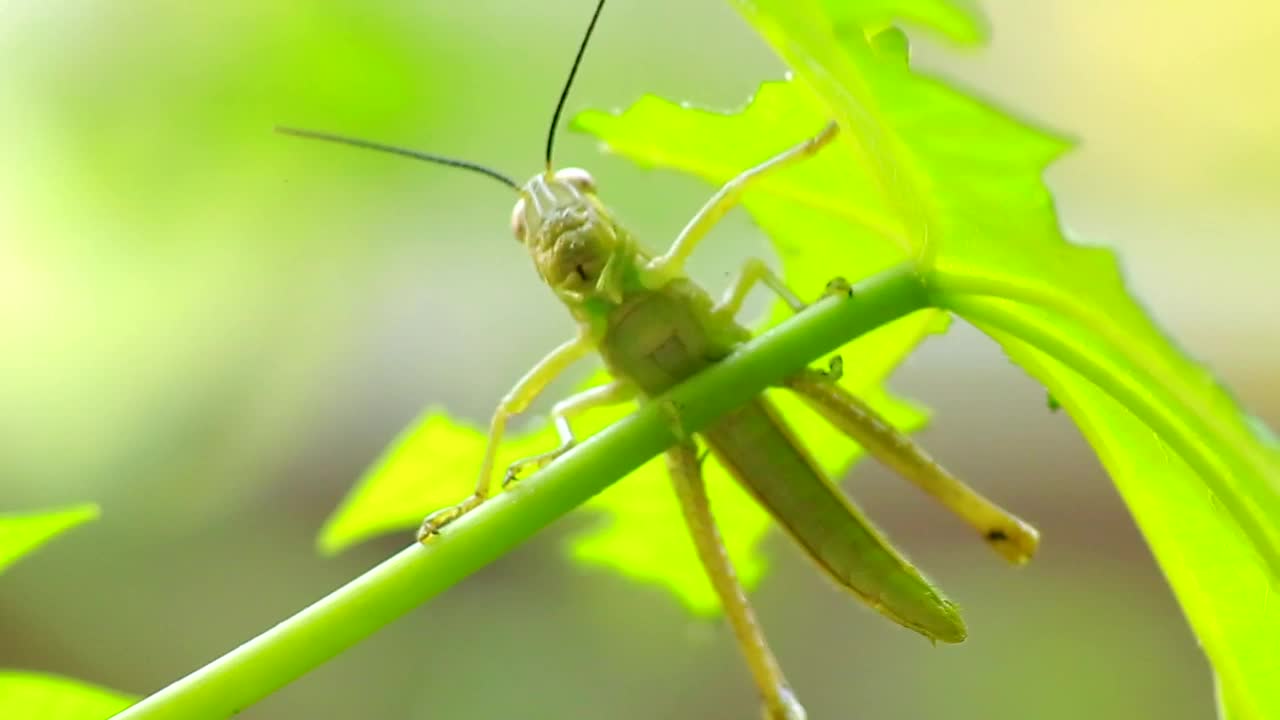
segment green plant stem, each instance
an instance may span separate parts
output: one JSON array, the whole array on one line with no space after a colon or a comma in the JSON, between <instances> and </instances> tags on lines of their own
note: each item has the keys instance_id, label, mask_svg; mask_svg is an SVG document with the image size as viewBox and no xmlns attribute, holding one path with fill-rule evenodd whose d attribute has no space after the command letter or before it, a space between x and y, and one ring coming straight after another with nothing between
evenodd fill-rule
<instances>
[{"instance_id":1,"label":"green plant stem","mask_svg":"<svg viewBox=\"0 0 1280 720\"><path fill-rule=\"evenodd\" d=\"M447 528L427 545L414 544L269 630L115 716L126 720L193 720L225 718L254 703L476 571L673 444L670 411L651 403L606 429L511 490L501 494ZM680 413L680 426L690 433L855 337L928 306L924 286L910 267L900 266L856 284L851 298L829 298L744 345L740 351L669 392L668 397Z\"/></svg>"}]
</instances>

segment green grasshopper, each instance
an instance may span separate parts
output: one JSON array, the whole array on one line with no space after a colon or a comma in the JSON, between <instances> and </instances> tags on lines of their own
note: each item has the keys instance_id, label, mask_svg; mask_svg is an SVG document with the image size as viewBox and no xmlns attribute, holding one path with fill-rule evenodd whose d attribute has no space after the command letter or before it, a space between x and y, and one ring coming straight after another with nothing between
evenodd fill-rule
<instances>
[{"instance_id":1,"label":"green grasshopper","mask_svg":"<svg viewBox=\"0 0 1280 720\"><path fill-rule=\"evenodd\" d=\"M592 175L578 168L553 169L554 134L577 71L605 2L598 1L553 114L546 144L545 169L522 185L504 174L470 162L327 133L281 128L287 134L387 152L483 173L518 192L512 216L513 233L530 254L538 274L564 304L578 325L578 334L549 353L517 382L495 409L474 494L461 503L426 517L417 536L424 543L492 495L495 457L509 419L525 410L557 376L595 350L615 380L557 402L550 413L561 442L555 449L514 463L505 472L504 489L528 470L545 467L577 444L570 420L591 409L633 401L658 401L673 386L733 353L752 334L734 320L753 287L763 283L798 313L806 306L761 260L747 260L718 303L684 274L684 264L697 245L755 182L813 156L838 137L838 125L830 124L811 139L746 170L722 187L696 214L665 253L656 256L642 248L600 201ZM767 398L759 395L713 423L696 435L831 579L892 620L933 640L960 642L967 632L956 608L880 535L847 498L834 488ZM1002 556L1018 565L1030 559L1039 540L1035 530L956 479L867 405L836 383L840 368L838 357L827 373L807 369L782 383L874 456L931 495L975 529ZM705 493L697 440L678 430L678 414L671 408L679 442L666 452L667 464L697 552L708 573L760 693L768 718L802 718L804 714L769 648L723 546ZM833 280L828 292L847 292L847 285Z\"/></svg>"}]
</instances>

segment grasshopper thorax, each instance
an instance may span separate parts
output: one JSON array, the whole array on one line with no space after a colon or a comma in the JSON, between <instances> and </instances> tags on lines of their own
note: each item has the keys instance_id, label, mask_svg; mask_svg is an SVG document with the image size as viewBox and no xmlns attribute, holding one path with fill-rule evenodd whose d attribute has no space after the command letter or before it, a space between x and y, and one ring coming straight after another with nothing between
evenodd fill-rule
<instances>
[{"instance_id":1,"label":"grasshopper thorax","mask_svg":"<svg viewBox=\"0 0 1280 720\"><path fill-rule=\"evenodd\" d=\"M626 237L596 195L594 180L584 169L566 168L557 171L540 173L532 178L521 188L520 197L513 208L512 229L518 240L525 245L540 276L563 300L578 304L590 299L606 300L615 304L621 301L621 290L618 280L610 270L619 266L609 261L619 253L629 252Z\"/></svg>"}]
</instances>

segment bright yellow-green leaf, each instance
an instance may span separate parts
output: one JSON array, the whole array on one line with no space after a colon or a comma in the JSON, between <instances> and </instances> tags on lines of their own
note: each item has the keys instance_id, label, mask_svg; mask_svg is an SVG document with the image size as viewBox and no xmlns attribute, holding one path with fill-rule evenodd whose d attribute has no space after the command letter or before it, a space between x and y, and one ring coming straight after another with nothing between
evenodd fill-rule
<instances>
[{"instance_id":1,"label":"bright yellow-green leaf","mask_svg":"<svg viewBox=\"0 0 1280 720\"><path fill-rule=\"evenodd\" d=\"M1112 254L1071 244L1063 237L1041 173L1068 145L936 80L914 73L907 64L905 37L867 8L911 19L955 36L936 2L863 3L807 0L734 0L736 5L795 71L796 83L765 85L742 114L723 117L646 97L620 116L593 113L580 117L577 125L603 138L612 149L644 165L680 169L717 183L835 118L843 128L840 143L805 165L761 184L748 198L748 207L787 257L811 253L825 271L865 263L915 261L937 305L956 311L993 336L1066 407L1102 456L1144 532L1218 673L1222 694L1234 718L1280 718L1276 647L1280 647L1280 449L1206 371L1181 355L1127 293Z\"/></svg>"},{"instance_id":2,"label":"bright yellow-green leaf","mask_svg":"<svg viewBox=\"0 0 1280 720\"><path fill-rule=\"evenodd\" d=\"M462 500L473 491L484 446L484 435L476 428L450 418L443 410L431 409L396 438L381 458L365 474L326 523L319 537L320 548L327 553L335 553L351 545L381 534L415 528L429 512ZM533 432L519 433L504 445L497 467L505 468L510 462L555 447L556 441L554 432Z\"/></svg>"},{"instance_id":3,"label":"bright yellow-green leaf","mask_svg":"<svg viewBox=\"0 0 1280 720\"><path fill-rule=\"evenodd\" d=\"M1277 620L1276 583L1249 540L1207 490L1204 483L1179 455L1125 408L1095 386L1080 379L1055 359L1023 342L997 332L992 335L1004 345L1010 356L1054 389L1055 396L1077 422L1110 473L1155 552L1168 579L1215 665L1222 689L1231 693L1222 700L1236 718L1269 718L1276 702L1273 678L1280 677L1280 624Z\"/></svg>"},{"instance_id":4,"label":"bright yellow-green leaf","mask_svg":"<svg viewBox=\"0 0 1280 720\"><path fill-rule=\"evenodd\" d=\"M0 513L0 573L22 556L33 551L59 534L97 517L99 513L98 506L91 504L84 504L62 509L23 513Z\"/></svg>"},{"instance_id":5,"label":"bright yellow-green leaf","mask_svg":"<svg viewBox=\"0 0 1280 720\"><path fill-rule=\"evenodd\" d=\"M102 720L122 710L132 704L136 698L88 684L52 675L11 671L0 671L0 717L27 720Z\"/></svg>"},{"instance_id":6,"label":"bright yellow-green leaf","mask_svg":"<svg viewBox=\"0 0 1280 720\"><path fill-rule=\"evenodd\" d=\"M895 20L916 24L939 32L955 42L968 45L978 43L985 39L985 28L978 15L973 12L972 4L963 0L859 0L855 3L844 0L823 0L822 5L833 25L838 28L848 27L860 31L864 28L879 28L887 26Z\"/></svg>"}]
</instances>

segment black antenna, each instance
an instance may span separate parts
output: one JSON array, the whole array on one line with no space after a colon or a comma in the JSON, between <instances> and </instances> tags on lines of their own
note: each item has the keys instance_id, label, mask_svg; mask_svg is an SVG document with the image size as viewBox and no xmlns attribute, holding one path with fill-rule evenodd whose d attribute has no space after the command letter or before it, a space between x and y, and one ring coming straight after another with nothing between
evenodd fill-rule
<instances>
[{"instance_id":1,"label":"black antenna","mask_svg":"<svg viewBox=\"0 0 1280 720\"><path fill-rule=\"evenodd\" d=\"M500 172L479 164L463 160L441 156L367 140L316 131L277 126L274 130L283 134L308 139L318 140L378 151L411 158L431 163L473 171L494 179L519 192L520 186L516 181Z\"/></svg>"},{"instance_id":2,"label":"black antenna","mask_svg":"<svg viewBox=\"0 0 1280 720\"><path fill-rule=\"evenodd\" d=\"M545 154L546 171L550 172L552 168L552 158L555 134L556 128L578 69L604 4L606 0L599 0L576 55L554 111L548 132Z\"/></svg>"}]
</instances>

